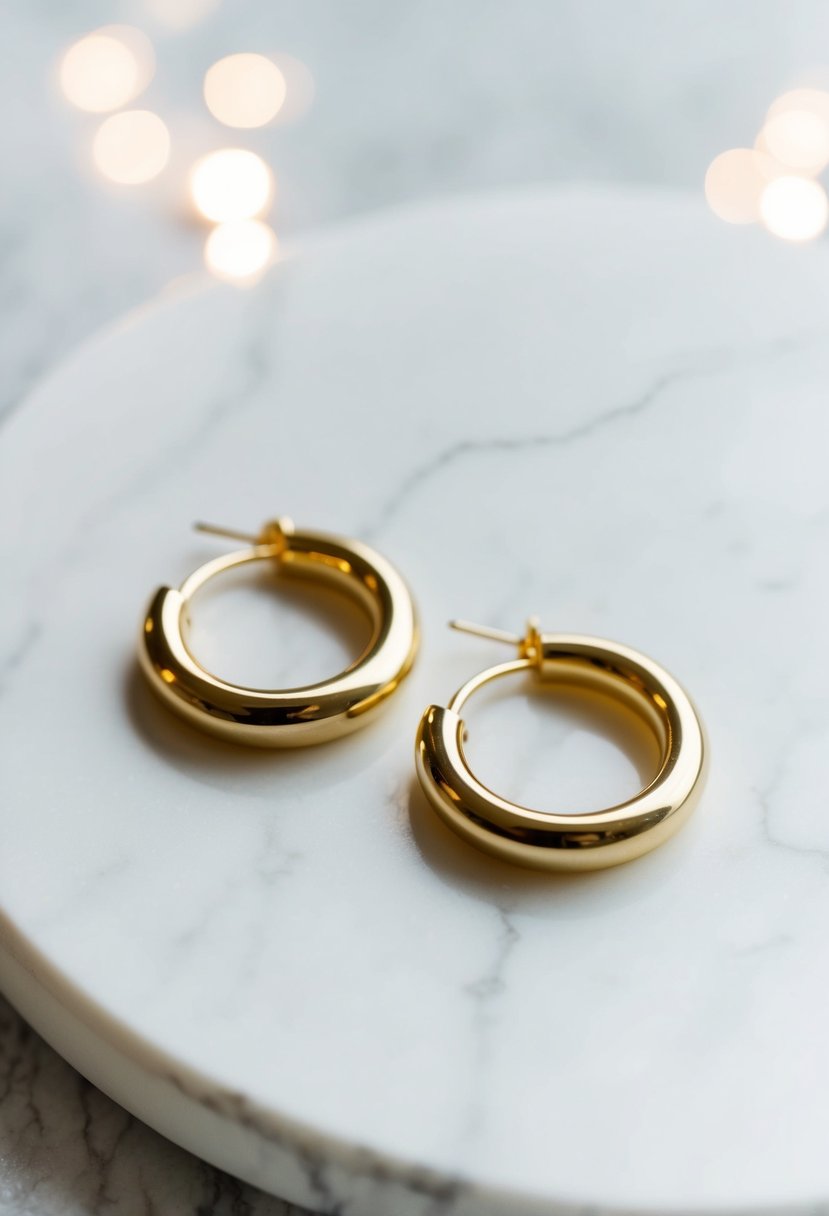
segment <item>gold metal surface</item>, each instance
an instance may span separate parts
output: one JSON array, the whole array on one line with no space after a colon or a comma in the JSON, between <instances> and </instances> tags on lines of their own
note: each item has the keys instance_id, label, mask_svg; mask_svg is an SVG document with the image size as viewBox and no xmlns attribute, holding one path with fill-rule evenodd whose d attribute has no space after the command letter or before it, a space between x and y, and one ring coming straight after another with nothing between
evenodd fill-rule
<instances>
[{"instance_id":1,"label":"gold metal surface","mask_svg":"<svg viewBox=\"0 0 829 1216\"><path fill-rule=\"evenodd\" d=\"M250 541L252 547L220 556L194 571L177 590L162 586L149 603L138 648L141 665L152 687L172 709L200 728L231 740L261 747L291 747L328 741L362 726L396 689L411 667L419 644L416 609L406 583L386 559L362 543L322 533L298 530L287 517L267 524L256 537L210 525L196 525L199 530ZM191 598L210 578L254 560L271 562L279 576L324 579L355 597L370 617L373 632L365 651L345 671L321 683L279 691L236 686L207 672L189 651L185 637Z\"/></svg>"},{"instance_id":2,"label":"gold metal surface","mask_svg":"<svg viewBox=\"0 0 829 1216\"><path fill-rule=\"evenodd\" d=\"M540 633L536 620L530 621L524 638L463 622L452 622L452 627L517 646L520 657L479 672L457 691L446 708L432 705L424 714L417 730L415 760L419 780L433 808L453 831L482 850L526 867L563 871L601 869L631 860L663 843L687 820L701 791L707 754L700 720L688 696L672 676L652 660L631 648L601 639L577 635ZM586 814L543 813L506 800L484 786L470 770L462 748L467 734L461 711L469 697L489 681L530 669L544 682L591 687L614 697L636 712L654 734L660 749L660 763L654 779L634 798L604 810Z\"/></svg>"}]
</instances>

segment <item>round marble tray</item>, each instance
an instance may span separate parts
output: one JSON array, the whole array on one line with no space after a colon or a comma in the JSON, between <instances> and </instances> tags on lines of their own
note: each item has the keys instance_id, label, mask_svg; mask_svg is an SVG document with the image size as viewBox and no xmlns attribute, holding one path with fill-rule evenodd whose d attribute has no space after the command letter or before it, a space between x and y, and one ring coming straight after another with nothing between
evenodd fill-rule
<instances>
[{"instance_id":1,"label":"round marble tray","mask_svg":"<svg viewBox=\"0 0 829 1216\"><path fill-rule=\"evenodd\" d=\"M403 1215L643 1210L783 1209L829 1197L829 1036L829 859L827 645L829 261L821 248L798 249L719 224L682 197L594 189L456 202L371 218L309 242L251 293L206 286L176 292L88 345L15 414L0 444L3 552L0 853L1 984L26 1017L87 1076L155 1127L218 1164L313 1209ZM661 850L619 870L566 879L525 873L470 852L435 821L413 781L412 740L421 709L506 652L444 629L452 614L514 629L534 610L547 626L615 637L654 655L689 687L707 722L713 760L705 799L686 830ZM301 523L368 539L396 562L417 592L424 640L418 667L376 726L327 748L273 755L225 746L173 719L144 687L132 659L136 630L149 595L223 548L187 530L199 516L246 528L284 511ZM651 759L629 726L582 701L515 696L514 686L470 709L472 758L499 789L544 805L597 806L632 792ZM222 673L261 684L329 672L359 645L363 623L347 608L252 578L197 604L194 647Z\"/></svg>"}]
</instances>

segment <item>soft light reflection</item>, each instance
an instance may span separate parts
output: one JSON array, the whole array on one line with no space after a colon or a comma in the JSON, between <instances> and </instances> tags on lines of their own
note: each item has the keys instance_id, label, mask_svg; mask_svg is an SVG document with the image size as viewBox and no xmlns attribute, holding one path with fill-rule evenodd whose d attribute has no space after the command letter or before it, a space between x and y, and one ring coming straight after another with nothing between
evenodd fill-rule
<instances>
[{"instance_id":1,"label":"soft light reflection","mask_svg":"<svg viewBox=\"0 0 829 1216\"><path fill-rule=\"evenodd\" d=\"M767 154L754 149L740 148L723 152L711 162L705 177L705 195L711 210L720 218L730 223L745 224L756 222L760 215L760 200L766 185L781 171Z\"/></svg>"},{"instance_id":2,"label":"soft light reflection","mask_svg":"<svg viewBox=\"0 0 829 1216\"><path fill-rule=\"evenodd\" d=\"M132 110L112 115L101 124L93 141L93 158L100 171L106 178L121 184L139 184L155 178L166 166L170 151L170 139L168 129L158 115L146 110Z\"/></svg>"},{"instance_id":3,"label":"soft light reflection","mask_svg":"<svg viewBox=\"0 0 829 1216\"><path fill-rule=\"evenodd\" d=\"M256 281L276 254L276 239L273 230L262 221L250 219L221 223L210 233L205 246L205 261L208 268L216 277L246 285Z\"/></svg>"},{"instance_id":4,"label":"soft light reflection","mask_svg":"<svg viewBox=\"0 0 829 1216\"><path fill-rule=\"evenodd\" d=\"M829 124L820 116L808 110L798 109L786 109L768 119L758 137L757 148L766 152L788 169L809 174L819 174L829 162Z\"/></svg>"},{"instance_id":5,"label":"soft light reflection","mask_svg":"<svg viewBox=\"0 0 829 1216\"><path fill-rule=\"evenodd\" d=\"M80 109L88 112L103 113L118 109L132 100L147 86L152 77L155 65L153 48L148 38L139 30L129 26L108 26L81 38L66 51L61 61L59 71L60 86L67 100Z\"/></svg>"},{"instance_id":6,"label":"soft light reflection","mask_svg":"<svg viewBox=\"0 0 829 1216\"><path fill-rule=\"evenodd\" d=\"M791 110L807 111L821 119L829 126L829 93L819 89L800 88L789 91L777 98L768 109L767 120Z\"/></svg>"},{"instance_id":7,"label":"soft light reflection","mask_svg":"<svg viewBox=\"0 0 829 1216\"><path fill-rule=\"evenodd\" d=\"M262 159L251 151L242 149L224 149L209 154L196 164L191 176L191 193L196 207L205 218L215 222L249 219L261 213L267 206L272 194L273 182L271 171Z\"/></svg>"},{"instance_id":8,"label":"soft light reflection","mask_svg":"<svg viewBox=\"0 0 829 1216\"><path fill-rule=\"evenodd\" d=\"M280 110L286 95L286 81L279 67L263 55L251 53L237 53L215 62L206 73L204 81L204 96L207 107L216 119L228 126L238 128L257 128L270 122Z\"/></svg>"},{"instance_id":9,"label":"soft light reflection","mask_svg":"<svg viewBox=\"0 0 829 1216\"><path fill-rule=\"evenodd\" d=\"M220 0L144 0L145 6L149 14L161 24L171 30L180 31L191 28L203 20L219 6Z\"/></svg>"},{"instance_id":10,"label":"soft light reflection","mask_svg":"<svg viewBox=\"0 0 829 1216\"><path fill-rule=\"evenodd\" d=\"M815 238L825 229L829 212L829 202L824 188L812 179L794 176L783 176L767 184L761 196L760 209L763 222L769 231L775 235L791 241L807 241Z\"/></svg>"}]
</instances>

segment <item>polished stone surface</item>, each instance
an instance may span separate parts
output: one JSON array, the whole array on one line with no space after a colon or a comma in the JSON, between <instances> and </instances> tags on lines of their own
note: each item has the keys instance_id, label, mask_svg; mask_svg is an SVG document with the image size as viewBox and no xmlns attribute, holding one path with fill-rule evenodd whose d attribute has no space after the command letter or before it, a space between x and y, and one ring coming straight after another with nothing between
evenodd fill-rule
<instances>
[{"instance_id":1,"label":"polished stone surface","mask_svg":"<svg viewBox=\"0 0 829 1216\"><path fill-rule=\"evenodd\" d=\"M303 246L257 291L182 290L84 350L9 421L0 466L5 533L14 598L4 609L2 714L4 977L29 1017L125 1103L210 1158L313 1207L404 1213L791 1207L829 1193L822 1143L829 1064L819 1011L825 1003L826 829L820 788L826 659L826 256L721 227L695 201L643 192L564 190L439 206L358 222ZM514 628L532 610L551 626L615 636L662 660L693 692L709 729L713 760L706 799L690 825L664 849L617 871L564 880L523 873L473 854L435 823L412 780L411 742L418 712L495 657L492 647L445 631L452 614ZM171 719L136 679L130 649L143 602L159 580L177 580L216 547L185 531L194 515L245 526L286 508L300 521L363 536L393 557L417 589L425 641L420 664L376 728L309 756L247 754L215 744ZM540 802L585 806L634 789L647 757L619 725L612 748L594 740L606 721L581 702L559 711L534 698L495 698L472 717L470 752L493 785ZM312 618L256 581L204 599L193 645L225 674L267 682L314 675L358 644L359 622L319 605Z\"/></svg>"},{"instance_id":2,"label":"polished stone surface","mask_svg":"<svg viewBox=\"0 0 829 1216\"><path fill-rule=\"evenodd\" d=\"M2 1164L0 1211L6 1216L81 1216L105 1211L113 1216L136 1216L140 1213L189 1213L212 1216L301 1216L300 1209L266 1194L200 1161L147 1127L89 1083L49 1047L5 1001L0 1001L0 1094L3 1100L0 1125L0 1160Z\"/></svg>"}]
</instances>

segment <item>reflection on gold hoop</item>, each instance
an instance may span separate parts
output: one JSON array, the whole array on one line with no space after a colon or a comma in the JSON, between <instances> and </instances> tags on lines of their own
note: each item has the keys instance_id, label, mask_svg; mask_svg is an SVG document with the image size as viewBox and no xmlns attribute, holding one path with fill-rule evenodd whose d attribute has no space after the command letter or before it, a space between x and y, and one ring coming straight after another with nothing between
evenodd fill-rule
<instances>
[{"instance_id":1,"label":"reflection on gold hoop","mask_svg":"<svg viewBox=\"0 0 829 1216\"><path fill-rule=\"evenodd\" d=\"M457 691L446 708L431 706L422 717L416 737L416 766L420 783L437 814L461 837L484 851L527 867L554 870L587 870L607 867L634 859L664 842L689 816L702 786L706 755L701 723L689 698L673 677L655 662L631 648L596 638L564 634L541 634L532 620L524 638L455 621L453 627L517 645L519 658L481 671ZM520 806L493 793L474 776L464 756L465 725L460 713L468 697L488 681L525 670L533 670L541 680L600 689L631 707L656 736L661 756L658 772L646 789L630 800L599 812L586 814L543 813Z\"/></svg>"},{"instance_id":2,"label":"reflection on gold hoop","mask_svg":"<svg viewBox=\"0 0 829 1216\"><path fill-rule=\"evenodd\" d=\"M415 608L408 587L391 564L365 544L321 533L296 530L288 518L265 525L257 538L207 525L196 525L201 530L249 541L251 547L222 556L195 570L178 589L160 587L146 613L139 648L140 663L154 689L172 709L199 727L234 741L262 747L291 747L328 741L362 726L396 689L412 666L418 645L418 631ZM358 599L372 620L372 636L363 654L342 673L317 684L284 690L269 690L236 686L205 671L188 649L184 635L190 599L210 578L237 566L259 560L271 561L280 574L327 580Z\"/></svg>"}]
</instances>

